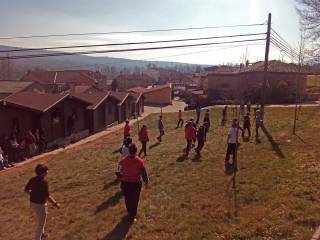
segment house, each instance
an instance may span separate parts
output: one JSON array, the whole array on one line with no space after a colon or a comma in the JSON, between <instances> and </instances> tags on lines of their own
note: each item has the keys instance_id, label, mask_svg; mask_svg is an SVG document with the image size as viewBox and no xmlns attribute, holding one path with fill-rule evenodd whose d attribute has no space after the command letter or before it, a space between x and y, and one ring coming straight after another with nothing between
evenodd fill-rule
<instances>
[{"instance_id":1,"label":"house","mask_svg":"<svg viewBox=\"0 0 320 240\"><path fill-rule=\"evenodd\" d=\"M86 109L86 124L92 134L93 133L103 130L108 126L118 121L118 99L114 98L109 92L92 92L90 93L73 93L71 96L78 99L88 103L89 104Z\"/></svg>"},{"instance_id":2,"label":"house","mask_svg":"<svg viewBox=\"0 0 320 240\"><path fill-rule=\"evenodd\" d=\"M98 74L90 71L84 70L64 70L60 71L27 71L29 72L20 79L26 81L38 82L44 85L49 86L48 87L52 93L60 93L66 91L74 86L93 86L99 83L99 82L102 77Z\"/></svg>"},{"instance_id":3,"label":"house","mask_svg":"<svg viewBox=\"0 0 320 240\"><path fill-rule=\"evenodd\" d=\"M168 105L172 104L172 89L170 84L166 84L164 85L157 85L149 88L145 88L139 87L129 89L128 92L133 93L139 93L143 94L144 100L144 104L157 105Z\"/></svg>"},{"instance_id":4,"label":"house","mask_svg":"<svg viewBox=\"0 0 320 240\"><path fill-rule=\"evenodd\" d=\"M117 77L113 79L113 85L115 89L112 90L125 91L131 88L140 86L145 87L151 84L153 84L153 78L145 74L133 73L135 74L121 74L117 76Z\"/></svg>"},{"instance_id":5,"label":"house","mask_svg":"<svg viewBox=\"0 0 320 240\"><path fill-rule=\"evenodd\" d=\"M0 83L0 99L2 99L12 94L19 92L40 92L44 93L46 89L45 88L44 86L38 83L27 81L11 80L7 81L1 80Z\"/></svg>"},{"instance_id":6,"label":"house","mask_svg":"<svg viewBox=\"0 0 320 240\"><path fill-rule=\"evenodd\" d=\"M53 145L64 145L71 141L75 141L87 136L89 133L85 123L85 110L88 105L87 103L71 97L67 94L43 94L32 92L18 92L3 99L0 105L0 136L9 135L14 127L19 130L19 137L22 139L27 131L44 128L49 147ZM72 126L70 125L71 119L73 117ZM71 138L69 137L71 132L73 133Z\"/></svg>"},{"instance_id":7,"label":"house","mask_svg":"<svg viewBox=\"0 0 320 240\"><path fill-rule=\"evenodd\" d=\"M80 85L76 86L71 86L70 91L72 93L89 93L102 92L104 91L100 89L96 86L86 85Z\"/></svg>"},{"instance_id":8,"label":"house","mask_svg":"<svg viewBox=\"0 0 320 240\"><path fill-rule=\"evenodd\" d=\"M117 119L119 123L123 122L130 118L130 117L134 115L134 110L132 107L132 101L134 101L134 97L128 93L126 92L112 92L109 95L117 100L118 112L118 117Z\"/></svg>"},{"instance_id":9,"label":"house","mask_svg":"<svg viewBox=\"0 0 320 240\"><path fill-rule=\"evenodd\" d=\"M140 116L144 111L144 95L141 93L136 93L132 92L128 94L132 97L133 100L131 104L132 105L131 107L132 111L134 114L134 116Z\"/></svg>"},{"instance_id":10,"label":"house","mask_svg":"<svg viewBox=\"0 0 320 240\"><path fill-rule=\"evenodd\" d=\"M264 76L264 73L260 71L252 71L248 72L224 73L211 73L207 75L208 83L208 88L203 90L207 92L210 98L216 100L237 100L241 99L255 101L259 101L260 99ZM297 86L299 90L299 94L304 94L306 89L306 73L288 72L267 72L267 94L269 102L285 102L292 101L296 93Z\"/></svg>"}]
</instances>

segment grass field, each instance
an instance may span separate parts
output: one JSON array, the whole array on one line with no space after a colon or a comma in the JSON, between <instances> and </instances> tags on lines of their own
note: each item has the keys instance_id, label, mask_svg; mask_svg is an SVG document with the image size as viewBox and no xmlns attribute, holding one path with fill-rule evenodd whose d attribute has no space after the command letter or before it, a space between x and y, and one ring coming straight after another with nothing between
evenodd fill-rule
<instances>
[{"instance_id":1,"label":"grass field","mask_svg":"<svg viewBox=\"0 0 320 240\"><path fill-rule=\"evenodd\" d=\"M175 130L176 114L165 114L164 119L167 133L164 137L164 142L159 145L155 144L157 115L152 115L143 122L149 126L150 142L149 156L146 160L146 166L150 176L150 189L143 189L138 214L138 221L130 227L123 218L126 214L123 198L114 174L115 166L120 154L111 153L120 146L122 131L103 138L78 149L54 156L48 163L49 169L48 179L51 193L63 206L59 211L49 205L49 216L46 227L51 239L58 240L92 240L129 239L133 240L178 239L192 240L203 239L232 239L237 240L252 239L256 240L265 239L275 240L280 239L310 239L314 231L320 223L320 170L319 166L320 148L319 134L320 130L320 111L316 108L303 108L298 123L298 138L291 135L293 108L267 108L265 123L268 134L261 133L260 143L256 143L253 137L249 142L241 141L238 157L239 171L237 175L235 190L229 183L231 178L224 175L224 159L226 147L226 136L227 128L218 124L221 109L213 110L211 116L214 125L209 134L201 158L196 160L193 151L187 160L180 156L185 145L183 129ZM23 193L24 184L33 174L34 163L26 169L0 174L0 239L32 239L34 228L34 219L28 205L28 197ZM186 113L185 120L194 114ZM138 125L134 125L135 133Z\"/></svg>"},{"instance_id":2,"label":"grass field","mask_svg":"<svg viewBox=\"0 0 320 240\"><path fill-rule=\"evenodd\" d=\"M307 83L306 81L307 87L320 87L320 77L316 75L311 75L307 77Z\"/></svg>"}]
</instances>

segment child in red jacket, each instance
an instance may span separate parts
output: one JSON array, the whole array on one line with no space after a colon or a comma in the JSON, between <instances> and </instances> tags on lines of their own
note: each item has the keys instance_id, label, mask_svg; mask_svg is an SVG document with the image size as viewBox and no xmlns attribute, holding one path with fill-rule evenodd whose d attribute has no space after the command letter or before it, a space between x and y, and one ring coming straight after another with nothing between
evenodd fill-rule
<instances>
[{"instance_id":1,"label":"child in red jacket","mask_svg":"<svg viewBox=\"0 0 320 240\"><path fill-rule=\"evenodd\" d=\"M147 149L147 143L149 140L148 134L147 127L146 125L143 125L139 133L139 141L141 142L142 146L142 147L139 153L139 157L141 156L142 152L144 153L144 157L147 156L146 147Z\"/></svg>"},{"instance_id":2,"label":"child in red jacket","mask_svg":"<svg viewBox=\"0 0 320 240\"><path fill-rule=\"evenodd\" d=\"M129 125L129 120L127 120L125 121L124 132L124 140L128 137L130 137L131 129Z\"/></svg>"},{"instance_id":3,"label":"child in red jacket","mask_svg":"<svg viewBox=\"0 0 320 240\"><path fill-rule=\"evenodd\" d=\"M188 155L192 146L192 143L195 138L196 140L196 128L194 126L193 121L192 119L188 121L185 127L185 138L187 142L186 153L186 155Z\"/></svg>"}]
</instances>

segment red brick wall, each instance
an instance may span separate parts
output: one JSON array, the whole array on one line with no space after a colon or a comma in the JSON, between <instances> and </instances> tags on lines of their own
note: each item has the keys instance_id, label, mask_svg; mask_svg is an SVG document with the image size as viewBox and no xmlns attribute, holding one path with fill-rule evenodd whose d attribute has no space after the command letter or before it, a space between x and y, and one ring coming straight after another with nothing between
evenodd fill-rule
<instances>
[{"instance_id":1,"label":"red brick wall","mask_svg":"<svg viewBox=\"0 0 320 240\"><path fill-rule=\"evenodd\" d=\"M144 94L145 100L145 104L159 104L168 105L172 103L172 91L170 87L166 87L168 88L165 88L149 92L145 93Z\"/></svg>"}]
</instances>

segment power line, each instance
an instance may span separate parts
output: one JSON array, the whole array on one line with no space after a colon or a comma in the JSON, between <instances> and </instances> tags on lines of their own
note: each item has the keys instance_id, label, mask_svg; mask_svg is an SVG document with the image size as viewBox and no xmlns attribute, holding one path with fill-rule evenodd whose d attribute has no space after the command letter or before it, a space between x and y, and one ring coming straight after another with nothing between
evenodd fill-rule
<instances>
[{"instance_id":1,"label":"power line","mask_svg":"<svg viewBox=\"0 0 320 240\"><path fill-rule=\"evenodd\" d=\"M272 28L271 29L274 34L275 34L285 43L291 48L298 52L299 52L297 48L291 46L279 33Z\"/></svg>"},{"instance_id":2,"label":"power line","mask_svg":"<svg viewBox=\"0 0 320 240\"><path fill-rule=\"evenodd\" d=\"M300 54L296 51L290 46L286 44L278 38L276 36L272 35L272 39L273 39L278 42L278 43L289 51L297 55L298 55Z\"/></svg>"},{"instance_id":3,"label":"power line","mask_svg":"<svg viewBox=\"0 0 320 240\"><path fill-rule=\"evenodd\" d=\"M0 53L22 52L31 51L49 50L64 49L81 48L102 47L114 46L135 45L146 44L165 43L178 42L189 41L193 41L208 40L212 39L229 38L240 37L255 36L264 35L267 33L255 33L253 34L240 34L236 35L216 36L211 37L193 38L178 39L168 40L146 41L142 42L137 42L117 43L104 44L84 45L65 46L55 47L31 48L18 49L8 50L0 50Z\"/></svg>"},{"instance_id":4,"label":"power line","mask_svg":"<svg viewBox=\"0 0 320 240\"><path fill-rule=\"evenodd\" d=\"M170 55L141 59L133 59L121 61L117 61L105 63L91 64L84 64L80 65L66 66L69 68L77 68L90 66L107 66L113 64L122 64L127 62L140 61L148 61L158 59L174 57L197 54L202 53L216 51L229 49L246 46L261 46L265 44L262 44L255 43L253 44L247 44L237 45L233 45L226 47L219 47L217 50L217 48L203 51L192 52L180 54ZM14 73L20 73L20 71L11 71ZM211 47L207 47L209 48L213 48L212 45ZM177 63L181 63L179 62L174 62ZM59 67L56 69L60 69Z\"/></svg>"},{"instance_id":5,"label":"power line","mask_svg":"<svg viewBox=\"0 0 320 240\"><path fill-rule=\"evenodd\" d=\"M285 45L277 39L272 36L271 39L277 43L283 48L292 54L292 55L299 56L299 54L292 49Z\"/></svg>"},{"instance_id":6,"label":"power line","mask_svg":"<svg viewBox=\"0 0 320 240\"><path fill-rule=\"evenodd\" d=\"M258 23L254 24L241 24L235 25L213 26L197 27L181 28L162 29L144 30L140 30L124 31L102 32L80 33L58 34L38 35L20 36L16 36L0 37L0 40L7 40L20 39L39 38L60 37L75 36L79 36L100 35L121 34L140 33L159 32L180 31L200 30L209 29L230 28L241 27L262 26L266 24L264 23Z\"/></svg>"},{"instance_id":7,"label":"power line","mask_svg":"<svg viewBox=\"0 0 320 240\"><path fill-rule=\"evenodd\" d=\"M45 57L62 56L73 55L88 54L109 53L125 52L142 51L156 50L165 49L181 48L192 47L201 46L216 45L233 43L248 42L259 41L263 41L266 39L264 38L259 38L255 39L251 39L234 41L224 42L202 43L195 44L179 45L168 46L156 47L141 48L123 49L105 50L85 51L74 52L54 53L44 54L24 55L18 56L0 57L0 60L13 59L19 59L32 58Z\"/></svg>"},{"instance_id":8,"label":"power line","mask_svg":"<svg viewBox=\"0 0 320 240\"><path fill-rule=\"evenodd\" d=\"M285 46L283 45L275 39L273 38L271 38L272 43L282 51L287 53L288 54L289 54L292 59L294 58L298 58L299 55L291 50L292 49L289 49Z\"/></svg>"},{"instance_id":9,"label":"power line","mask_svg":"<svg viewBox=\"0 0 320 240\"><path fill-rule=\"evenodd\" d=\"M281 51L282 52L288 57L292 60L294 59L293 55L289 52L286 50L280 45L276 42L272 40L271 39L271 43L276 47L280 49Z\"/></svg>"},{"instance_id":10,"label":"power line","mask_svg":"<svg viewBox=\"0 0 320 240\"><path fill-rule=\"evenodd\" d=\"M260 46L264 44L244 44L242 45L235 45L227 47L221 47L217 49L214 49L202 51L193 52L180 54L171 55L156 57L141 59L132 59L124 61L118 61L106 63L96 64L92 64L102 66L110 64L115 64L128 62L137 61L146 61L159 59L166 58L183 56L196 54L209 52L214 51L216 51L230 49L245 46ZM86 65L82 65L72 66L70 67L80 67L87 66L87 63Z\"/></svg>"}]
</instances>

